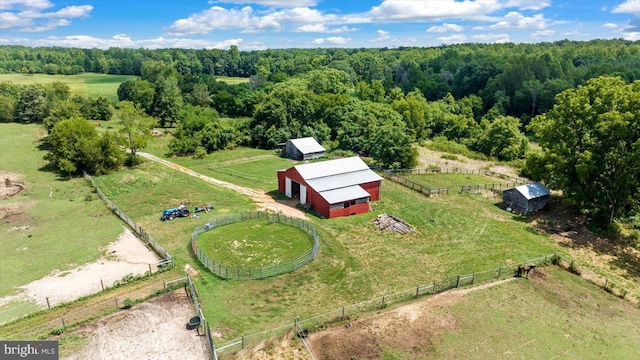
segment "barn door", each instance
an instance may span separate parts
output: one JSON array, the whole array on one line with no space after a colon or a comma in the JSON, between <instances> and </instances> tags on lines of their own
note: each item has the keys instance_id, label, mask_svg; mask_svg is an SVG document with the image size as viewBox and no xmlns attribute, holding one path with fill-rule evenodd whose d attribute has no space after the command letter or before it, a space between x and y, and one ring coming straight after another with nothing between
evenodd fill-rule
<instances>
[{"instance_id":1,"label":"barn door","mask_svg":"<svg viewBox=\"0 0 640 360\"><path fill-rule=\"evenodd\" d=\"M306 204L307 193L306 189L308 188L300 183L300 203L302 204Z\"/></svg>"},{"instance_id":2,"label":"barn door","mask_svg":"<svg viewBox=\"0 0 640 360\"><path fill-rule=\"evenodd\" d=\"M290 198L292 197L292 181L290 178L286 177L285 178L285 195Z\"/></svg>"}]
</instances>

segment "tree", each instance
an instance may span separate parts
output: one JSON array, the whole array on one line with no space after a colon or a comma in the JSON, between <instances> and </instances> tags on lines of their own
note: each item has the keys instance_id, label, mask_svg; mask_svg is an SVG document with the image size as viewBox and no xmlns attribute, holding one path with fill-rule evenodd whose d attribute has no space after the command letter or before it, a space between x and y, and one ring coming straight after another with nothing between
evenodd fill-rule
<instances>
[{"instance_id":1,"label":"tree","mask_svg":"<svg viewBox=\"0 0 640 360\"><path fill-rule=\"evenodd\" d=\"M90 119L97 120L107 121L111 119L113 115L114 111L113 107L108 99L104 97L100 96L91 101L91 114Z\"/></svg>"},{"instance_id":2,"label":"tree","mask_svg":"<svg viewBox=\"0 0 640 360\"><path fill-rule=\"evenodd\" d=\"M160 120L160 126L164 127L168 121L170 128L176 120L183 105L183 101L178 84L177 79L173 77L168 77L170 78L160 80L158 84L153 102L153 112Z\"/></svg>"},{"instance_id":3,"label":"tree","mask_svg":"<svg viewBox=\"0 0 640 360\"><path fill-rule=\"evenodd\" d=\"M70 176L83 170L88 173L97 175L104 174L117 169L122 163L122 152L117 145L117 139L114 134L108 132L101 137L94 126L84 119L76 118L62 120L53 127L47 139L51 147L44 159Z\"/></svg>"},{"instance_id":4,"label":"tree","mask_svg":"<svg viewBox=\"0 0 640 360\"><path fill-rule=\"evenodd\" d=\"M15 114L14 119L22 123L41 123L46 116L46 102L44 88L38 84L31 84L23 87L20 92L15 108Z\"/></svg>"},{"instance_id":5,"label":"tree","mask_svg":"<svg viewBox=\"0 0 640 360\"><path fill-rule=\"evenodd\" d=\"M473 149L502 161L509 161L521 158L524 156L528 144L528 140L520 130L520 120L516 118L508 116L500 116L491 122L484 120L482 131L471 147Z\"/></svg>"},{"instance_id":6,"label":"tree","mask_svg":"<svg viewBox=\"0 0 640 360\"><path fill-rule=\"evenodd\" d=\"M190 95L190 102L195 106L207 107L211 105L213 101L211 96L207 85L199 83L194 85L193 89Z\"/></svg>"},{"instance_id":7,"label":"tree","mask_svg":"<svg viewBox=\"0 0 640 360\"><path fill-rule=\"evenodd\" d=\"M640 80L628 85L620 77L599 77L588 81L584 86L564 91L556 97L556 105L546 114L533 119L528 129L534 131L544 151L545 168L547 172L544 177L551 187L562 190L565 197L573 201L599 225L613 222L616 216L625 216L638 205L638 193L640 193ZM527 166L533 168L531 172L540 171L540 157Z\"/></svg>"},{"instance_id":8,"label":"tree","mask_svg":"<svg viewBox=\"0 0 640 360\"><path fill-rule=\"evenodd\" d=\"M47 132L51 132L52 128L59 122L63 120L79 117L83 117L81 109L81 104L73 101L66 100L58 103L52 108L48 116L44 119L43 124Z\"/></svg>"},{"instance_id":9,"label":"tree","mask_svg":"<svg viewBox=\"0 0 640 360\"><path fill-rule=\"evenodd\" d=\"M410 136L406 135L403 126L395 126L391 124L385 124L377 129L371 145L371 156L385 168L392 166L398 166L404 169L410 169L415 167L417 163L418 153L417 149L412 146L412 142Z\"/></svg>"},{"instance_id":10,"label":"tree","mask_svg":"<svg viewBox=\"0 0 640 360\"><path fill-rule=\"evenodd\" d=\"M118 117L122 126L121 132L125 135L130 154L128 162L131 164L136 164L135 156L138 149L145 147L151 135L150 131L156 124L156 120L147 116L140 107L129 101L122 101L118 103Z\"/></svg>"}]
</instances>

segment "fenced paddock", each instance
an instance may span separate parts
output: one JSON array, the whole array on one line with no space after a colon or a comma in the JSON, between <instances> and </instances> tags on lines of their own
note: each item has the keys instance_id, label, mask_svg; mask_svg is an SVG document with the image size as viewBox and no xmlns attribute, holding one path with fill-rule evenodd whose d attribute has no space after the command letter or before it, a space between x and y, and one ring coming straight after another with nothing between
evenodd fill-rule
<instances>
[{"instance_id":1,"label":"fenced paddock","mask_svg":"<svg viewBox=\"0 0 640 360\"><path fill-rule=\"evenodd\" d=\"M172 256L139 225L134 221L125 213L116 207L97 186L91 176L84 172L84 177L89 181L96 191L96 192L114 214L127 224L145 243L149 247L158 254L163 261L160 262L159 266L165 266L174 267L174 261Z\"/></svg>"},{"instance_id":2,"label":"fenced paddock","mask_svg":"<svg viewBox=\"0 0 640 360\"><path fill-rule=\"evenodd\" d=\"M261 211L247 212L219 217L205 224L196 227L192 233L191 242L192 250L199 260L214 274L224 279L235 279L239 280L262 279L292 272L314 260L320 247L320 241L317 233L315 227L306 221L277 213ZM276 264L265 266L229 266L222 264L206 255L197 245L197 239L198 235L220 226L256 219L259 220L265 220L270 223L281 223L297 227L305 231L313 237L314 243L312 248L292 259L284 260Z\"/></svg>"},{"instance_id":3,"label":"fenced paddock","mask_svg":"<svg viewBox=\"0 0 640 360\"><path fill-rule=\"evenodd\" d=\"M483 190L497 190L506 189L531 182L529 180L509 175L488 170L483 170L452 168L426 168L424 169L413 169L385 170L383 176L388 179L419 192L427 196L438 194L449 195L449 188L456 188L460 187L460 193L477 193ZM430 176L443 175L447 174L470 175L478 177L479 181L487 180L486 177L500 178L508 181L499 183L465 184L468 180L462 179L454 181L444 181L440 178L435 182L439 183L446 183L447 186L430 187L420 182L420 176L429 176L430 180L437 179Z\"/></svg>"},{"instance_id":4,"label":"fenced paddock","mask_svg":"<svg viewBox=\"0 0 640 360\"><path fill-rule=\"evenodd\" d=\"M557 254L551 254L523 261L517 264L507 265L492 269L469 274L452 276L429 283L385 295L355 304L347 305L304 319L297 318L282 326L249 335L245 335L218 345L216 349L217 353L232 353L244 349L249 346L271 338L282 336L293 328L313 331L345 321L355 316L378 311L387 307L416 300L423 297L445 292L452 289L495 281L508 278L514 276L519 266L533 264L541 266L551 261Z\"/></svg>"}]
</instances>

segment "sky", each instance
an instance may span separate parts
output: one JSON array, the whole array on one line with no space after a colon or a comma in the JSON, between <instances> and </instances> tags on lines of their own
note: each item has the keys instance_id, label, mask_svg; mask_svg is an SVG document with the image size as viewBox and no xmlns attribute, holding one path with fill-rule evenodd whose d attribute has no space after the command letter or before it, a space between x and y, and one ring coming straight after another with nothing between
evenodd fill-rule
<instances>
[{"instance_id":1,"label":"sky","mask_svg":"<svg viewBox=\"0 0 640 360\"><path fill-rule=\"evenodd\" d=\"M635 41L640 40L640 0L126 0L0 0L0 45L54 46L107 49L111 47L156 49L161 48L226 49L233 45L244 51L289 48L395 48L403 46L428 47L461 43L531 43L555 41L565 39L580 41L619 38Z\"/></svg>"}]
</instances>

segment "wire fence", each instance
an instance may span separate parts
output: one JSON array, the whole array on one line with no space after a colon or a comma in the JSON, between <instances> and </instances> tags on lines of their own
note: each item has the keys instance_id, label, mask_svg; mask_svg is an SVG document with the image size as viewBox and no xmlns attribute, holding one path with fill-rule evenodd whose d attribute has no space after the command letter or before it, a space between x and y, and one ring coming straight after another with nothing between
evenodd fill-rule
<instances>
[{"instance_id":1,"label":"wire fence","mask_svg":"<svg viewBox=\"0 0 640 360\"><path fill-rule=\"evenodd\" d=\"M102 318L118 311L129 307L135 296L139 296L141 293L139 289L135 289L130 292L111 297L91 305L79 307L72 306L70 310L61 312L53 318L42 322L42 318L49 318L46 313L60 310L56 308L41 310L46 314L43 316L34 317L33 326L24 327L24 323L31 322L31 316L23 319L20 319L2 326L1 336L3 340L39 340L47 338L53 335L57 335L61 334L71 327L85 323L91 320ZM176 288L181 287L186 285L187 278L183 277L169 281L158 282L154 286L147 288L147 292L145 296L153 295L153 293L166 293Z\"/></svg>"},{"instance_id":2,"label":"wire fence","mask_svg":"<svg viewBox=\"0 0 640 360\"><path fill-rule=\"evenodd\" d=\"M297 318L291 322L279 327L248 335L244 335L220 345L215 349L219 353L232 353L244 349L248 346L270 338L282 336L293 328L299 332L304 331L309 332L347 320L354 316L380 310L392 305L416 300L420 298L444 292L456 288L490 282L515 276L520 266L529 265L541 266L550 262L556 254L552 254L526 260L517 264L507 265L492 269L464 275L454 276L385 295L358 303L337 308L330 311L301 320Z\"/></svg>"},{"instance_id":3,"label":"wire fence","mask_svg":"<svg viewBox=\"0 0 640 360\"><path fill-rule=\"evenodd\" d=\"M189 275L186 276L190 296L195 308L197 316L199 317L200 321L197 328L203 327L206 338L207 348L207 359L212 359L217 360L217 357L209 325L207 322L200 305L194 283L192 281Z\"/></svg>"},{"instance_id":4,"label":"wire fence","mask_svg":"<svg viewBox=\"0 0 640 360\"><path fill-rule=\"evenodd\" d=\"M281 214L262 211L253 211L219 217L207 223L196 227L192 234L191 241L192 249L198 258L211 272L224 279L235 279L239 280L258 279L266 278L292 272L314 260L320 247L320 241L317 233L315 227L306 221ZM312 248L292 259L284 260L276 264L264 266L226 266L210 258L197 246L197 237L201 234L217 227L243 221L253 220L255 219L266 220L270 223L281 223L295 226L305 231L312 236L314 240L314 244Z\"/></svg>"},{"instance_id":5,"label":"wire fence","mask_svg":"<svg viewBox=\"0 0 640 360\"><path fill-rule=\"evenodd\" d=\"M385 170L383 176L388 179L417 191L427 196L438 194L442 194L449 195L449 187L434 188L430 188L403 177L399 175L423 175L446 174L473 174L491 176L507 180L510 182L504 183L481 184L465 185L461 186L461 193L476 193L482 190L496 190L507 189L532 182L527 179L513 176L506 174L488 170L476 169L444 168L426 168L422 169L411 169Z\"/></svg>"},{"instance_id":6,"label":"wire fence","mask_svg":"<svg viewBox=\"0 0 640 360\"><path fill-rule=\"evenodd\" d=\"M92 185L102 200L106 203L110 210L136 232L140 239L142 239L145 243L148 246L160 256L163 260L160 264L160 266L167 266L173 268L174 264L174 261L171 255L159 244L139 225L130 218L127 214L120 210L112 203L95 183L91 176L84 172L84 176Z\"/></svg>"}]
</instances>

